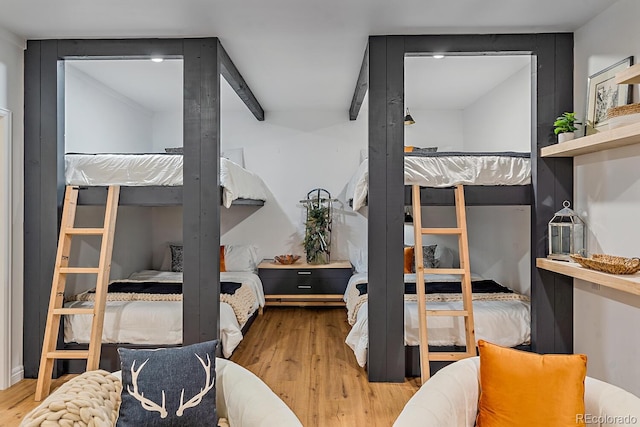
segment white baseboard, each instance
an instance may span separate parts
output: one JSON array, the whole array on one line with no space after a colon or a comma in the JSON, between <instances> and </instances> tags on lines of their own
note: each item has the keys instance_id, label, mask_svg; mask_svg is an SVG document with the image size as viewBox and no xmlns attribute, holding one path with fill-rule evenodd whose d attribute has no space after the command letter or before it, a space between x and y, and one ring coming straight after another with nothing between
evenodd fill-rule
<instances>
[{"instance_id":1,"label":"white baseboard","mask_svg":"<svg viewBox=\"0 0 640 427\"><path fill-rule=\"evenodd\" d=\"M23 379L24 377L24 367L25 366L22 365L15 367L12 370L11 375L11 379L10 384L13 385L17 383Z\"/></svg>"}]
</instances>

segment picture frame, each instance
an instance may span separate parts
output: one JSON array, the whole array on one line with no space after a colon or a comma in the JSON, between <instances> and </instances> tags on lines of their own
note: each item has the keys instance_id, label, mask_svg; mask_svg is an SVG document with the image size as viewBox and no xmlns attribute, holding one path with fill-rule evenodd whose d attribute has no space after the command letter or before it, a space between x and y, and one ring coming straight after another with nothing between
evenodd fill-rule
<instances>
[{"instance_id":1,"label":"picture frame","mask_svg":"<svg viewBox=\"0 0 640 427\"><path fill-rule=\"evenodd\" d=\"M615 77L617 73L633 65L634 61L634 57L630 56L588 77L587 88L585 120L585 135L590 135L608 129L608 124L607 113L610 108L630 104L632 101L632 91L629 85L619 85L615 83Z\"/></svg>"}]
</instances>

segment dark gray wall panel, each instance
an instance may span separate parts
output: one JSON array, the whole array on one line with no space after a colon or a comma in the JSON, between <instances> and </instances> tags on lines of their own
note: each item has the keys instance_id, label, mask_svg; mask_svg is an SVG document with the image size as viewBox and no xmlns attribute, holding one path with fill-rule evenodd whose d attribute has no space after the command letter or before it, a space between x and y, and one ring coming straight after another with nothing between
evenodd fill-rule
<instances>
[{"instance_id":1,"label":"dark gray wall panel","mask_svg":"<svg viewBox=\"0 0 640 427\"><path fill-rule=\"evenodd\" d=\"M220 167L220 71L218 59L219 43L217 39L189 40L184 41L184 178L184 193L183 235L184 251L183 320L183 343L188 344L219 338L219 283L220 203L219 171Z\"/></svg>"},{"instance_id":2,"label":"dark gray wall panel","mask_svg":"<svg viewBox=\"0 0 640 427\"><path fill-rule=\"evenodd\" d=\"M370 381L402 381L404 377L404 339L403 334L404 312L403 286L397 286L403 283L403 260L404 164L404 127L403 120L404 98L404 54L403 37L370 37L369 44L369 216L368 224L369 246L368 256L369 274L369 348L368 373Z\"/></svg>"}]
</instances>

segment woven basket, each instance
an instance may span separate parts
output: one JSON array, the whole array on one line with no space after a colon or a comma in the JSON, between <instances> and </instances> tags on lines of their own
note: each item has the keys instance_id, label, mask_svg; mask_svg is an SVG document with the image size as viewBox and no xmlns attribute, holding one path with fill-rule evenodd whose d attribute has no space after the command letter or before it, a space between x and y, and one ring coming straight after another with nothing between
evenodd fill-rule
<instances>
[{"instance_id":1,"label":"woven basket","mask_svg":"<svg viewBox=\"0 0 640 427\"><path fill-rule=\"evenodd\" d=\"M633 274L640 271L640 258L628 258L617 256L602 254L593 254L591 258L587 258L577 255L569 255L572 259L584 267L595 270L613 274Z\"/></svg>"},{"instance_id":2,"label":"woven basket","mask_svg":"<svg viewBox=\"0 0 640 427\"><path fill-rule=\"evenodd\" d=\"M636 103L634 104L626 105L615 107L610 108L607 112L607 116L609 119L622 116L633 114L640 113L640 103Z\"/></svg>"}]
</instances>

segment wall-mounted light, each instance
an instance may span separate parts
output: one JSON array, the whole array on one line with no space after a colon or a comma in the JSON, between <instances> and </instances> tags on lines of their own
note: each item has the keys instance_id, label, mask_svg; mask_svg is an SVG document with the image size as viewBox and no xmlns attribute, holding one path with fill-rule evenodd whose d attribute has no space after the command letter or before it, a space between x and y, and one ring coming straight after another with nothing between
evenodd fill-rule
<instances>
[{"instance_id":1,"label":"wall-mounted light","mask_svg":"<svg viewBox=\"0 0 640 427\"><path fill-rule=\"evenodd\" d=\"M161 57L153 57L152 56L151 61L155 63L160 63L164 61L165 60Z\"/></svg>"},{"instance_id":2,"label":"wall-mounted light","mask_svg":"<svg viewBox=\"0 0 640 427\"><path fill-rule=\"evenodd\" d=\"M445 55L443 54L434 54L432 57L435 59L441 59L445 58Z\"/></svg>"},{"instance_id":3,"label":"wall-mounted light","mask_svg":"<svg viewBox=\"0 0 640 427\"><path fill-rule=\"evenodd\" d=\"M416 123L410 114L408 108L406 110L406 114L404 118L404 124L407 125L411 125Z\"/></svg>"}]
</instances>

